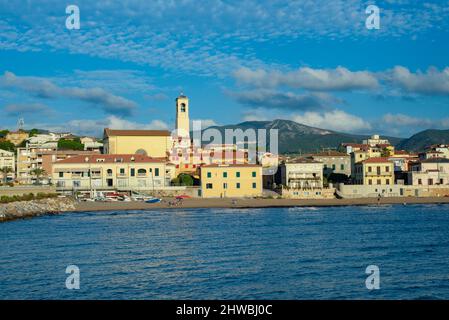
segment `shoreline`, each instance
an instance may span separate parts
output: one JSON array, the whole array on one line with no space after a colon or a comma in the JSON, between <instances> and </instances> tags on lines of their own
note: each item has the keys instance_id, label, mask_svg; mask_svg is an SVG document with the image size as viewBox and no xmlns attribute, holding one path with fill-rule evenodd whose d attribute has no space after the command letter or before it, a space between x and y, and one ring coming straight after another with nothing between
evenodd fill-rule
<instances>
[{"instance_id":1,"label":"shoreline","mask_svg":"<svg viewBox=\"0 0 449 320\"><path fill-rule=\"evenodd\" d=\"M423 198L413 197L405 198L382 198L380 202L375 198L339 199L316 199L304 200L282 199L237 199L235 204L232 203L233 199L229 198L221 199L205 199L195 198L183 200L182 204L178 206L169 206L167 202L173 199L164 199L162 203L150 204L143 202L79 202L75 204L75 212L104 211L148 210L155 209L194 209L221 208L225 209L274 208L305 207L324 207L347 206L366 206L373 205L404 204L449 204L449 197L427 197Z\"/></svg>"}]
</instances>

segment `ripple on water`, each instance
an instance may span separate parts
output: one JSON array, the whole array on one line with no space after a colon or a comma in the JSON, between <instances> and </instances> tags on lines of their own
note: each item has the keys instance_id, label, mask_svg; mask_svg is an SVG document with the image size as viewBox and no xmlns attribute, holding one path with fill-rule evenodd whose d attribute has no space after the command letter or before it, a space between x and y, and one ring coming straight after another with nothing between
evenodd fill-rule
<instances>
[{"instance_id":1,"label":"ripple on water","mask_svg":"<svg viewBox=\"0 0 449 320\"><path fill-rule=\"evenodd\" d=\"M0 224L0 239L2 246L0 253L0 298L121 299L232 299L352 299L356 298L377 299L449 299L449 278L446 267L449 263L449 205L374 205L351 207L307 207L252 209L193 209L71 213ZM81 290L75 294L65 288L65 268L70 264L79 265L81 272ZM365 287L365 268L371 264L379 265L381 272L381 291L369 292Z\"/></svg>"}]
</instances>

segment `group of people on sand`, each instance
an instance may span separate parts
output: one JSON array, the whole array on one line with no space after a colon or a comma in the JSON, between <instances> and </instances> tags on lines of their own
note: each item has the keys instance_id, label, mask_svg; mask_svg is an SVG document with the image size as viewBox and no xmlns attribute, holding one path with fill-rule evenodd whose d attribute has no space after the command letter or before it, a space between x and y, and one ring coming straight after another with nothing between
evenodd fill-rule
<instances>
[{"instance_id":1,"label":"group of people on sand","mask_svg":"<svg viewBox=\"0 0 449 320\"><path fill-rule=\"evenodd\" d=\"M169 207L174 206L182 206L183 202L183 199L181 198L177 198L173 201L169 201L168 203Z\"/></svg>"}]
</instances>

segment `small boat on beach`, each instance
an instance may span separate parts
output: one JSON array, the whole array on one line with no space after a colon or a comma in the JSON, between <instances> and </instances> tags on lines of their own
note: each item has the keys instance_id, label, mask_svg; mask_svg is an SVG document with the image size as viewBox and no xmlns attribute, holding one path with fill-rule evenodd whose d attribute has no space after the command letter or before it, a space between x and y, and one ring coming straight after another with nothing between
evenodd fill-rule
<instances>
[{"instance_id":1,"label":"small boat on beach","mask_svg":"<svg viewBox=\"0 0 449 320\"><path fill-rule=\"evenodd\" d=\"M146 199L145 203L157 203L161 202L161 199L157 198L152 198L147 200Z\"/></svg>"}]
</instances>

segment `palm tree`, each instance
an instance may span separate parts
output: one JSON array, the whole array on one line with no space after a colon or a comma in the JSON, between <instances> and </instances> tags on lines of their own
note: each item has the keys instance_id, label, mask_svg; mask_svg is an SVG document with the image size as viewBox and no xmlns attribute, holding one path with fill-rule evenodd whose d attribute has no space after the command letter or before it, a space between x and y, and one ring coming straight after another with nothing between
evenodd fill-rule
<instances>
[{"instance_id":1,"label":"palm tree","mask_svg":"<svg viewBox=\"0 0 449 320\"><path fill-rule=\"evenodd\" d=\"M40 177L42 177L46 173L44 169L38 168L32 169L30 173L36 177L36 184L40 184Z\"/></svg>"},{"instance_id":2,"label":"palm tree","mask_svg":"<svg viewBox=\"0 0 449 320\"><path fill-rule=\"evenodd\" d=\"M0 168L0 173L2 173L4 185L5 184L7 183L7 178L9 173L13 172L12 168L7 166L3 166L5 167Z\"/></svg>"}]
</instances>

